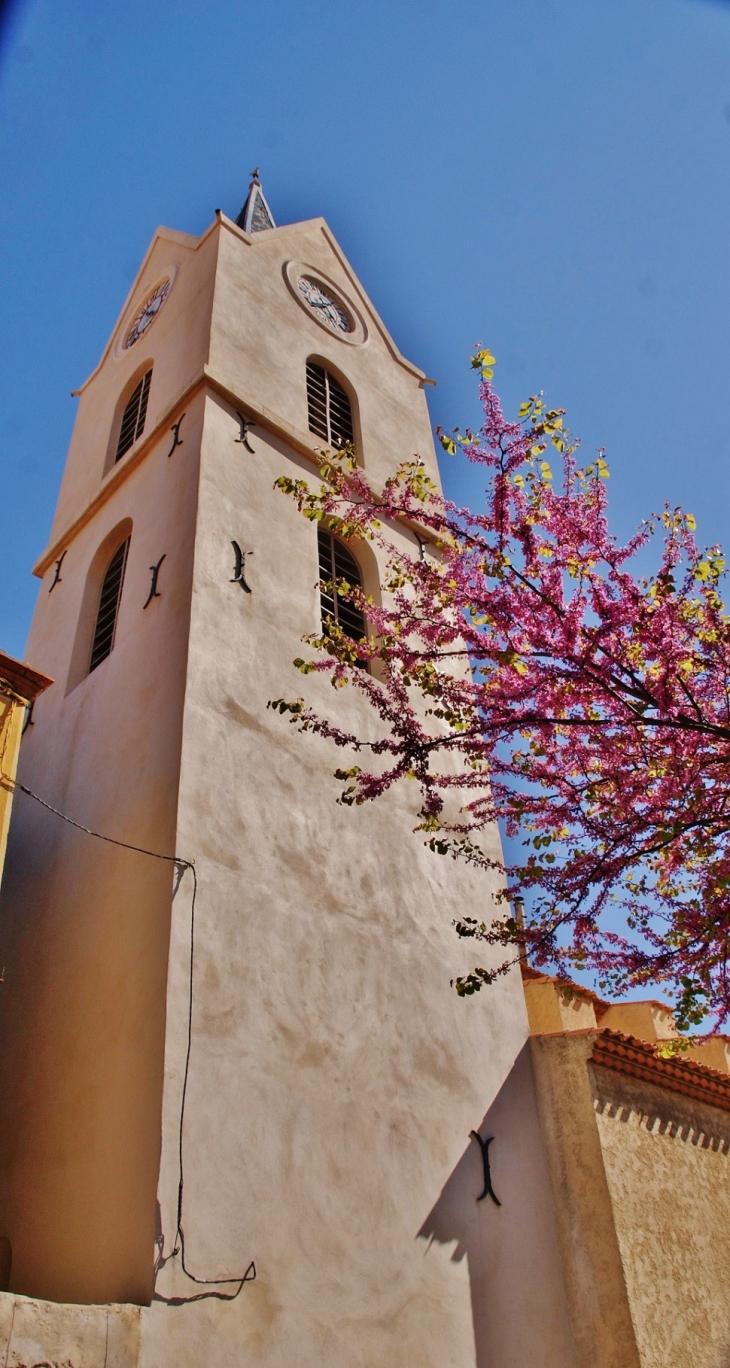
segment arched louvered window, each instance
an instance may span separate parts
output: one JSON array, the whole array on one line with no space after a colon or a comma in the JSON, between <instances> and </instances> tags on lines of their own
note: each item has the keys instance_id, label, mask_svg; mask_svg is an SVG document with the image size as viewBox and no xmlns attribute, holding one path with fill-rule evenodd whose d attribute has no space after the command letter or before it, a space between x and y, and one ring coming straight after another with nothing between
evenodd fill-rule
<instances>
[{"instance_id":1,"label":"arched louvered window","mask_svg":"<svg viewBox=\"0 0 730 1368\"><path fill-rule=\"evenodd\" d=\"M319 567L320 579L326 583L343 579L353 586L362 587L362 577L357 563L347 547L321 526L318 531ZM321 587L321 609L323 626L334 620L346 635L357 641L367 637L367 632L365 616L354 604L329 587Z\"/></svg>"},{"instance_id":2,"label":"arched louvered window","mask_svg":"<svg viewBox=\"0 0 730 1368\"><path fill-rule=\"evenodd\" d=\"M118 462L142 434L144 429L152 374L152 367L147 372L139 381L129 398L124 409L114 461Z\"/></svg>"},{"instance_id":3,"label":"arched louvered window","mask_svg":"<svg viewBox=\"0 0 730 1368\"><path fill-rule=\"evenodd\" d=\"M88 672L93 671L112 651L130 540L129 536L115 552L106 570L102 584Z\"/></svg>"},{"instance_id":4,"label":"arched louvered window","mask_svg":"<svg viewBox=\"0 0 730 1368\"><path fill-rule=\"evenodd\" d=\"M309 429L326 440L331 446L339 449L354 442L353 418L351 402L344 388L332 374L316 362L308 361L306 365L306 373Z\"/></svg>"}]
</instances>

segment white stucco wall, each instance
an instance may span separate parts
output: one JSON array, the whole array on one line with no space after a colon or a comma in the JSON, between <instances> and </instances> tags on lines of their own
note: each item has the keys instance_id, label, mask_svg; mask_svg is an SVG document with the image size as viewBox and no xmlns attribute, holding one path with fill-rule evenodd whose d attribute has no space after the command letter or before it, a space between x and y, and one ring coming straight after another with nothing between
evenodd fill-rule
<instances>
[{"instance_id":1,"label":"white stucco wall","mask_svg":"<svg viewBox=\"0 0 730 1368\"><path fill-rule=\"evenodd\" d=\"M332 770L343 758L265 709L268 700L303 687L291 659L301 651L300 636L318 626L316 531L272 485L276 476L298 466L281 446L257 432L253 457L234 443L237 425L223 405L210 398L205 422L177 846L195 859L199 882L194 1035L186 1119L185 1229L191 1268L200 1276L233 1275L255 1257L260 1277L225 1314L230 1339L241 1351L254 1333L258 1363L278 1363L296 1353L302 1362L375 1364L400 1351L416 1364L476 1362L468 1270L437 1244L425 1249L417 1233L509 1068L527 1029L519 982L510 980L466 1003L448 985L472 958L451 930L451 917L486 897L481 878L429 853L412 833L416 815L405 790L379 806L355 812L337 806ZM168 1097L161 1187L164 1230L169 1248L175 1222L179 1073L185 1050L188 901L176 898L168 1028ZM248 568L251 596L230 582L232 537L254 552ZM325 706L369 725L358 700L318 684ZM230 1343L206 1346L209 1364L234 1362ZM179 1316L180 1352L201 1312ZM195 1291L185 1280L159 1281L165 1295ZM150 1330L150 1364L161 1348ZM158 1318L161 1333L169 1334L170 1317Z\"/></svg>"},{"instance_id":2,"label":"white stucco wall","mask_svg":"<svg viewBox=\"0 0 730 1368\"><path fill-rule=\"evenodd\" d=\"M175 1255L179 1126L189 1007L189 873L176 888L167 961L172 879L169 868L77 835L28 801L16 805L7 887L4 1009L10 1034L2 1086L6 1118L19 1123L0 1154L0 1231L13 1239L15 1291L67 1300L134 1300L151 1297L157 1174L158 1236L164 1260L151 1306L141 1311L141 1364L492 1366L509 1350L506 1325L524 1305L525 1325L505 1366L531 1346L545 1368L558 1368L566 1341L561 1297L536 1293L540 1270L528 1274L529 1296L510 1297L492 1266L518 1269L521 1244L533 1238L523 1189L535 1204L537 1229L550 1228L546 1170L533 1130L500 1174L518 1206L496 1214L480 1206L478 1155L468 1133L516 1088L518 1114L530 1112L530 1071L512 1072L528 1031L520 982L515 974L474 998L460 1001L448 980L472 965L473 948L456 940L450 920L477 906L486 916L491 894L482 876L426 851L414 833L414 796L406 786L385 802L356 812L337 806L332 771L344 758L265 708L269 699L305 692L359 727L373 726L351 689L335 695L322 681L305 680L291 667L304 633L318 628L316 531L272 485L280 473L310 473L317 439L307 432L305 358L316 355L340 373L356 396L361 457L376 480L417 450L435 474L436 464L420 373L398 354L321 220L247 240L223 219L199 242L166 232L158 235L102 363L86 387L44 569L70 528L62 583L49 596L47 571L28 649L33 662L59 682L42 698L22 756L23 780L81 822L149 848L195 860L199 887L185 1149L184 1227L189 1270L202 1279L240 1276L253 1258L258 1270L236 1300L202 1299ZM103 666L67 691L87 567L107 533L125 517L134 525L117 642ZM132 361L114 352L120 331L172 253L179 270L168 302L137 350L155 363L148 421L143 440L105 476L108 433ZM298 305L284 279L284 266L296 258L333 280L367 323L368 342L357 348L329 335ZM233 582L232 538L246 551L250 596ZM250 439L254 456L236 441L238 405L258 415ZM164 551L159 598L143 611L150 569ZM185 407L183 446L168 457L170 424ZM432 1222L446 1190L454 1236ZM459 1229L476 1231L476 1245L464 1260Z\"/></svg>"},{"instance_id":3,"label":"white stucco wall","mask_svg":"<svg viewBox=\"0 0 730 1368\"><path fill-rule=\"evenodd\" d=\"M154 366L147 411L145 438L199 374L208 357L218 235L211 231L200 240L162 228L155 236L96 370L80 388L78 412L66 463L49 542L52 548L79 516L92 505L106 486L116 483L135 453L130 452L120 466L113 466L105 473L111 432L119 400L134 377L150 363ZM165 275L174 278L170 295L151 328L128 350L121 344L135 313L156 281Z\"/></svg>"},{"instance_id":4,"label":"white stucco wall","mask_svg":"<svg viewBox=\"0 0 730 1368\"><path fill-rule=\"evenodd\" d=\"M150 1248L154 1239L170 900L173 876L172 866L92 839L18 793L3 884L0 941L6 981L0 999L0 1232L13 1243L13 1289L66 1301L147 1300L151 1293ZM67 543L61 579L50 594L51 571L41 586L27 651L57 682L39 699L21 747L19 780L84 826L156 852L173 853L197 489L197 462L204 401L189 404L182 445L169 460L170 434L166 429L116 491ZM71 670L75 653L88 661L94 612L78 644L87 576L98 549L118 524L131 520L132 532L114 650L91 675ZM150 585L150 567L164 554L158 597L143 609ZM86 453L100 484L102 451L91 443ZM74 451L86 450L77 431Z\"/></svg>"}]
</instances>

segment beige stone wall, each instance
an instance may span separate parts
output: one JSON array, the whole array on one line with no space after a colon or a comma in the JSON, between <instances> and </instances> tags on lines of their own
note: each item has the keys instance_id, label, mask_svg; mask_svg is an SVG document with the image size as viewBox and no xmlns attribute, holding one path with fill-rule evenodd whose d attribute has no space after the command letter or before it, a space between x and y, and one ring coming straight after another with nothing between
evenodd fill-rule
<instances>
[{"instance_id":1,"label":"beige stone wall","mask_svg":"<svg viewBox=\"0 0 730 1368\"><path fill-rule=\"evenodd\" d=\"M526 1043L480 1126L480 1135L493 1138L489 1147L491 1178L500 1204L499 1208L488 1195L480 1202L473 1199L483 1191L483 1167L477 1143L473 1141L444 1189L425 1226L429 1237L443 1241L459 1236L454 1256L467 1259L472 1293L478 1368L508 1365L517 1368L576 1368L577 1361L559 1249L546 1152L538 1115L530 1047Z\"/></svg>"},{"instance_id":2,"label":"beige stone wall","mask_svg":"<svg viewBox=\"0 0 730 1368\"><path fill-rule=\"evenodd\" d=\"M177 843L196 860L199 881L194 1032L186 1121L185 1230L190 1267L199 1277L235 1276L255 1257L259 1278L225 1309L214 1301L184 1308L174 1319L153 1307L143 1320L143 1364L156 1365L172 1343L181 1361L192 1362L190 1340L213 1368L250 1351L257 1363L366 1364L478 1364L470 1267L454 1254L457 1237L438 1243L419 1231L469 1145L468 1137L508 1072L527 1031L517 976L468 1003L457 998L448 979L470 964L471 950L454 939L450 917L486 895L480 878L430 854L412 833L416 813L407 787L380 806L354 811L338 807L332 769L343 760L314 737L302 736L265 706L269 698L299 694L306 684L292 666L304 633L318 627L316 531L272 485L278 474L303 472L302 460L260 428L252 435L253 457L236 446L237 422L227 406L210 397L205 421ZM175 1226L180 1077L185 1048L189 904L175 901L168 1001L167 1074L160 1197L165 1248L169 1251ZM308 677L305 692L347 723L368 728L373 720L351 689L338 693ZM254 552L247 571L252 595L231 584L230 538ZM157 1280L160 1295L186 1297L196 1292L172 1260ZM478 1189L461 1196L475 1214Z\"/></svg>"},{"instance_id":3,"label":"beige stone wall","mask_svg":"<svg viewBox=\"0 0 730 1368\"><path fill-rule=\"evenodd\" d=\"M670 1008L664 1004L650 1000L633 1002L628 1001L611 1004L600 1016L600 1026L652 1043L675 1038L677 1033Z\"/></svg>"},{"instance_id":4,"label":"beige stone wall","mask_svg":"<svg viewBox=\"0 0 730 1368\"><path fill-rule=\"evenodd\" d=\"M565 987L553 979L545 977L544 980L527 978L523 983L531 1035L596 1028L596 1017L592 998L570 987Z\"/></svg>"},{"instance_id":5,"label":"beige stone wall","mask_svg":"<svg viewBox=\"0 0 730 1368\"><path fill-rule=\"evenodd\" d=\"M400 355L322 218L289 227L256 235L249 241L228 221L220 237L209 359L211 373L237 394L283 420L312 447L323 445L321 439L308 433L306 391L303 381L306 360L312 356L335 371L353 398L357 440L364 465L375 482L386 479L400 462L420 454L434 480L439 478L421 371ZM293 260L322 273L343 292L368 322L365 345L350 344L311 319L286 284L286 265Z\"/></svg>"},{"instance_id":6,"label":"beige stone wall","mask_svg":"<svg viewBox=\"0 0 730 1368\"><path fill-rule=\"evenodd\" d=\"M697 1062L721 1072L730 1073L730 1039L726 1036L721 1035L711 1038L699 1044L687 1051L687 1057L693 1059Z\"/></svg>"},{"instance_id":7,"label":"beige stone wall","mask_svg":"<svg viewBox=\"0 0 730 1368\"><path fill-rule=\"evenodd\" d=\"M15 778L22 731L25 714L25 706L17 695L5 692L0 679L0 883L2 877L13 798L13 782Z\"/></svg>"},{"instance_id":8,"label":"beige stone wall","mask_svg":"<svg viewBox=\"0 0 730 1368\"><path fill-rule=\"evenodd\" d=\"M93 840L18 793L15 800L2 893L0 956L6 972L0 1007L0 1232L13 1246L12 1289L64 1301L148 1300L151 1294L165 1017L165 991L173 869L170 865ZM201 398L188 406L182 445L169 460L170 435L166 428L114 493L68 543L61 581L49 595L50 572L41 588L28 647L29 657L57 681L39 700L21 749L19 777L32 790L85 826L153 851L174 853L177 792L197 486L197 465L203 409ZM114 650L91 675L73 670L88 576L100 547L119 524L131 519L132 533ZM74 462L85 452L99 487L105 448L76 430ZM87 395L87 409L97 393L100 415L110 418L112 385L107 378ZM157 598L143 610L150 583L150 568L165 553ZM89 636L82 653L88 662Z\"/></svg>"},{"instance_id":9,"label":"beige stone wall","mask_svg":"<svg viewBox=\"0 0 730 1368\"><path fill-rule=\"evenodd\" d=\"M20 795L11 827L0 930L5 981L0 1001L0 1235L13 1243L12 1290L59 1302L0 1295L0 1352L8 1368L233 1368L297 1363L325 1368L667 1368L721 1368L728 1358L727 1116L590 1066L598 999L534 980L528 990L531 1029L547 1033L525 1045L528 1022L518 973L464 1002L448 982L473 964L473 948L455 939L450 920L477 905L489 916L491 890L481 875L428 853L412 832L417 813L409 786L358 812L338 807L332 770L346 758L266 708L269 699L302 693L356 733L378 735L372 714L351 688L334 695L326 681L293 670L303 634L319 629L316 531L273 486L279 474L315 476L318 441L307 429L305 361L313 355L339 375L353 397L360 459L377 482L416 451L437 475L421 373L399 353L321 219L247 238L223 218L198 240L160 230L96 370L83 389L28 651L56 682L40 700L21 752L21 779L79 822L126 842L194 860L198 879L190 1062L184 1126L186 1277L176 1244L181 1105L190 1003L191 876L173 882L172 867L84 836ZM131 524L132 539L114 652L91 676L86 672L98 573L115 538ZM327 332L301 307L286 281L293 260L330 279L361 319L358 346ZM145 435L119 466L108 466L114 427L127 387L148 360L155 366ZM127 353L117 345L149 287L174 268L174 290L143 341ZM661 1003L605 1011L600 1022L661 1039L671 1032ZM481 1155L469 1131L493 1136L491 1172L501 1205L481 1201ZM251 595L232 582L234 538L246 552ZM369 590L380 578L373 549L356 547ZM237 408L255 415L250 454L238 440ZM258 1275L231 1301L231 1283L254 1258ZM151 566L165 553L157 598L145 609ZM65 548L62 582L48 595L52 561ZM170 425L185 409L181 446L170 452ZM142 1310L59 1303L148 1302Z\"/></svg>"},{"instance_id":10,"label":"beige stone wall","mask_svg":"<svg viewBox=\"0 0 730 1368\"><path fill-rule=\"evenodd\" d=\"M154 364L143 441L202 371L208 356L217 249L217 233L209 232L200 240L162 228L155 236L96 370L81 387L77 415L50 535L49 547L54 547L79 516L83 515L109 486L116 486L126 466L136 459L132 450L121 465L108 467L110 441L120 398L140 371ZM154 323L134 346L126 350L120 345L139 305L156 281L165 275L175 275L172 290Z\"/></svg>"},{"instance_id":11,"label":"beige stone wall","mask_svg":"<svg viewBox=\"0 0 730 1368\"><path fill-rule=\"evenodd\" d=\"M626 1282L596 1121L587 1065L596 1032L587 1032L531 1037L530 1044L541 1128L546 1149L561 1262L578 1368L642 1368L626 1288Z\"/></svg>"},{"instance_id":12,"label":"beige stone wall","mask_svg":"<svg viewBox=\"0 0 730 1368\"><path fill-rule=\"evenodd\" d=\"M606 1069L591 1067L598 1133L642 1368L723 1368L730 1360L730 1113Z\"/></svg>"},{"instance_id":13,"label":"beige stone wall","mask_svg":"<svg viewBox=\"0 0 730 1368\"><path fill-rule=\"evenodd\" d=\"M136 1368L139 1359L140 1339L140 1312L137 1306L79 1306L40 1301L0 1292L0 1354L4 1368Z\"/></svg>"},{"instance_id":14,"label":"beige stone wall","mask_svg":"<svg viewBox=\"0 0 730 1368\"><path fill-rule=\"evenodd\" d=\"M319 627L316 531L272 485L278 475L310 473L317 440L307 432L304 365L315 354L340 373L355 398L362 459L378 479L416 451L437 471L420 373L399 355L322 223L317 221L247 241L225 222L196 243L167 231L159 235L101 364L84 389L53 533L56 548L68 541L62 585L41 591L31 639L31 656L58 681L41 701L22 758L24 781L77 820L123 840L195 860L198 877L192 1043L185 1123L184 1227L189 1268L199 1279L235 1278L255 1257L258 1277L232 1302L225 1282L206 1290L184 1276L175 1252L179 1126L189 1004L190 875L173 892L170 867L97 843L25 801L13 821L3 924L5 1046L0 1084L0 1231L13 1241L13 1290L66 1301L155 1300L141 1314L141 1361L147 1368L299 1364L487 1368L491 1343L509 1343L506 1326L483 1330L488 1263L459 1255L459 1231L432 1239L431 1216L456 1172L477 1178L457 1187L456 1223L488 1222L491 1213L478 1206L478 1155L468 1137L499 1093L526 1039L527 1021L517 973L470 1001L459 1000L448 981L471 965L474 952L456 939L449 923L467 907L491 905L483 878L427 852L412 830L417 814L408 786L380 806L354 812L337 806L332 769L344 758L265 708L269 699L303 690L292 664L304 634ZM76 669L87 578L101 544L127 518L134 525L115 650L91 677ZM293 298L283 271L296 258L334 279L367 321L367 342L356 348L327 335ZM104 473L118 397L146 356L155 362L146 433L128 458ZM169 301L131 357L114 349L135 305L173 257L178 271ZM502 1170L505 1228L516 1192L529 1189L544 1206L546 1177L539 1164L528 1185L518 1164ZM562 1344L564 1312L554 1323L528 1322L519 1341L539 1365L541 1344ZM372 727L368 710L347 690L334 698L342 723ZM233 583L232 539L254 554L246 566L252 595ZM251 456L238 441L237 405L257 413ZM144 610L150 567L165 551L160 598ZM530 1228L524 1207L508 1260L515 1269ZM169 458L169 425L184 406L183 445ZM309 678L307 693L332 708L330 685ZM165 1262L153 1290L154 1233ZM552 1297L537 1302L551 1316Z\"/></svg>"},{"instance_id":15,"label":"beige stone wall","mask_svg":"<svg viewBox=\"0 0 730 1368\"><path fill-rule=\"evenodd\" d=\"M578 1368L723 1368L730 1359L730 1173L730 1117L727 1112L590 1062L597 1030L532 1037L530 1042L542 1134L546 1148L561 1261Z\"/></svg>"}]
</instances>

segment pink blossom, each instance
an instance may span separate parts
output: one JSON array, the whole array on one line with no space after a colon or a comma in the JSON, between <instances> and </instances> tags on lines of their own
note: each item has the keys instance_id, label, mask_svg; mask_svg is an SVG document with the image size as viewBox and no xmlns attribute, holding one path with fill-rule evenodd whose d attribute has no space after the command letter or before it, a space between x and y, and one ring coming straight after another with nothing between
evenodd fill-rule
<instances>
[{"instance_id":1,"label":"pink blossom","mask_svg":"<svg viewBox=\"0 0 730 1368\"><path fill-rule=\"evenodd\" d=\"M560 410L549 410L539 395L521 406L519 422L506 422L481 352L483 425L477 434L441 436L443 445L486 469L485 511L477 513L445 501L417 461L403 465L379 491L345 453L326 457L319 488L284 479L278 482L309 518L323 519L339 536L372 540L384 565L382 602L368 603L360 590L346 591L368 615L370 639L357 644L333 628L310 640L316 655L299 668L327 672L360 691L380 719L381 740L370 743L302 704L277 703L298 724L378 763L339 771L346 803L375 801L406 776L416 779L423 800L419 832L435 851L494 868L480 848L479 834L497 820L511 841L522 840L524 856L503 868L504 895L491 924L465 918L456 928L464 936L507 947L505 969L523 944L534 963L597 972L602 984L618 992L655 981L673 989L681 1023L691 1026L711 1011L718 1029L730 1014L730 623L717 588L726 568L719 548L698 548L692 516L670 507L646 520L626 546L611 536L607 520L607 467L602 454L582 468ZM430 546L422 560L393 529L405 520ZM649 579L636 575L635 558L654 538L656 571ZM463 995L474 991L495 974L479 967L455 985ZM530 910L524 932L512 920L508 903L523 894ZM446 800L457 794L461 805L456 817L446 815ZM358 660L378 661L372 674L358 667Z\"/></svg>"}]
</instances>

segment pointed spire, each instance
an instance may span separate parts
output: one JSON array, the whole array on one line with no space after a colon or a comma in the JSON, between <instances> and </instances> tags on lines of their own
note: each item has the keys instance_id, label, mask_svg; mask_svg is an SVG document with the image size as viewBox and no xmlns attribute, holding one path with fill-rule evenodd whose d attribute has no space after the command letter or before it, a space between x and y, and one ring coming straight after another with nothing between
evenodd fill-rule
<instances>
[{"instance_id":1,"label":"pointed spire","mask_svg":"<svg viewBox=\"0 0 730 1368\"><path fill-rule=\"evenodd\" d=\"M262 189L259 178L259 167L253 170L247 198L236 220L236 224L246 233L252 233L276 226Z\"/></svg>"}]
</instances>

